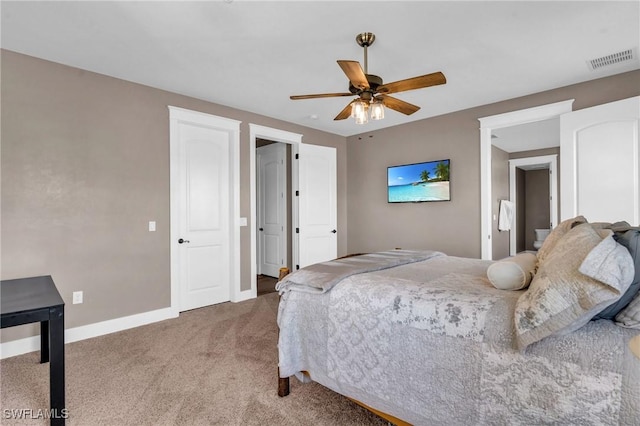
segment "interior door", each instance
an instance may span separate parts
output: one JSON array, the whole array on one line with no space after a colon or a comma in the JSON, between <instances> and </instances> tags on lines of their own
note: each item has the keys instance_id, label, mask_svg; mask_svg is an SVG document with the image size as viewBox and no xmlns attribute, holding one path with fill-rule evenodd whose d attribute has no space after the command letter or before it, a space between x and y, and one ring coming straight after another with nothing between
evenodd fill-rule
<instances>
[{"instance_id":1,"label":"interior door","mask_svg":"<svg viewBox=\"0 0 640 426\"><path fill-rule=\"evenodd\" d=\"M640 97L626 99L561 115L561 215L564 220L581 214L591 222L613 222L623 220L635 225L640 224L640 184L639 180L640 148L638 138L638 132L640 116Z\"/></svg>"},{"instance_id":2,"label":"interior door","mask_svg":"<svg viewBox=\"0 0 640 426\"><path fill-rule=\"evenodd\" d=\"M230 300L230 277L231 273L230 256L231 222L229 208L231 204L229 163L230 159L228 131L180 122L178 129L180 184L179 195L179 240L172 243L179 245L180 311L192 309Z\"/></svg>"},{"instance_id":3,"label":"interior door","mask_svg":"<svg viewBox=\"0 0 640 426\"><path fill-rule=\"evenodd\" d=\"M298 260L297 265L301 268L308 265L337 258L337 166L336 148L305 144L300 144L298 151L298 186L299 190L298 203Z\"/></svg>"},{"instance_id":4,"label":"interior door","mask_svg":"<svg viewBox=\"0 0 640 426\"><path fill-rule=\"evenodd\" d=\"M258 243L258 273L278 278L280 268L285 266L286 250L286 168L285 160L286 154L286 149L283 143L275 143L257 148L257 195L258 233L257 237Z\"/></svg>"}]
</instances>

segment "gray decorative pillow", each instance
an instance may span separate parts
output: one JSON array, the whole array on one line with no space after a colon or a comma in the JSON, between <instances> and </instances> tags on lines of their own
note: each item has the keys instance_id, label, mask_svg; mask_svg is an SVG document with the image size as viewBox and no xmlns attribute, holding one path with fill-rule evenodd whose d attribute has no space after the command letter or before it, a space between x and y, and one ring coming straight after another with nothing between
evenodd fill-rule
<instances>
[{"instance_id":1,"label":"gray decorative pillow","mask_svg":"<svg viewBox=\"0 0 640 426\"><path fill-rule=\"evenodd\" d=\"M615 318L616 324L629 328L640 329L640 293L637 293L635 297L628 306L621 311Z\"/></svg>"},{"instance_id":2,"label":"gray decorative pillow","mask_svg":"<svg viewBox=\"0 0 640 426\"><path fill-rule=\"evenodd\" d=\"M551 252L553 248L561 239L567 233L575 226L582 223L586 223L588 221L582 216L577 216L577 217L565 220L552 229L550 233L544 241L537 253L538 263L543 262L545 257Z\"/></svg>"},{"instance_id":3,"label":"gray decorative pillow","mask_svg":"<svg viewBox=\"0 0 640 426\"><path fill-rule=\"evenodd\" d=\"M569 230L553 247L541 262L528 290L517 300L515 311L515 322L517 345L521 349L548 336L566 334L584 325L598 312L621 296L631 283L633 267L631 258L626 250L614 242L611 230L596 231L586 222ZM578 271L581 267L584 271L598 278L592 278Z\"/></svg>"},{"instance_id":4,"label":"gray decorative pillow","mask_svg":"<svg viewBox=\"0 0 640 426\"><path fill-rule=\"evenodd\" d=\"M627 223L626 231L617 231L613 234L616 241L627 249L633 260L635 269L635 276L630 286L620 299L596 315L593 319L606 319L613 320L634 298L640 291L640 228L632 228Z\"/></svg>"},{"instance_id":5,"label":"gray decorative pillow","mask_svg":"<svg viewBox=\"0 0 640 426\"><path fill-rule=\"evenodd\" d=\"M536 254L529 252L523 252L511 257L505 258L490 265L487 270L487 276L494 287L504 290L520 290L526 288L530 283L535 273L537 262Z\"/></svg>"}]
</instances>

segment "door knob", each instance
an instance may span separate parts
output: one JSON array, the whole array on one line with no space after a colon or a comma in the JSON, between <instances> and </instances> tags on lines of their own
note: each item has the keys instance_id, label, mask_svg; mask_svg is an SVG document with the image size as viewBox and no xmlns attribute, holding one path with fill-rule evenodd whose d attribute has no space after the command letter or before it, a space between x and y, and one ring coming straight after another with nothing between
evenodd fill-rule
<instances>
[{"instance_id":1,"label":"door knob","mask_svg":"<svg viewBox=\"0 0 640 426\"><path fill-rule=\"evenodd\" d=\"M331 231L331 233L335 233L334 234L338 232L334 229L334 230Z\"/></svg>"},{"instance_id":2,"label":"door knob","mask_svg":"<svg viewBox=\"0 0 640 426\"><path fill-rule=\"evenodd\" d=\"M191 243L190 242L189 240L186 240L182 238L181 237L178 241L179 244L187 243Z\"/></svg>"}]
</instances>

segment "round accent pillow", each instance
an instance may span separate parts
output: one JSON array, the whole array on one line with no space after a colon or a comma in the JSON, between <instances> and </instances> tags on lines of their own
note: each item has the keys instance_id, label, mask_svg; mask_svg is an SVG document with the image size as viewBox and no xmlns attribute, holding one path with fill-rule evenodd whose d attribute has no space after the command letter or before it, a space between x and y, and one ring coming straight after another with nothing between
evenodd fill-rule
<instances>
[{"instance_id":1,"label":"round accent pillow","mask_svg":"<svg viewBox=\"0 0 640 426\"><path fill-rule=\"evenodd\" d=\"M487 276L494 287L503 290L520 290L528 287L535 273L537 264L537 258L536 254L529 252L522 252L514 256L500 260L490 265L487 270Z\"/></svg>"}]
</instances>

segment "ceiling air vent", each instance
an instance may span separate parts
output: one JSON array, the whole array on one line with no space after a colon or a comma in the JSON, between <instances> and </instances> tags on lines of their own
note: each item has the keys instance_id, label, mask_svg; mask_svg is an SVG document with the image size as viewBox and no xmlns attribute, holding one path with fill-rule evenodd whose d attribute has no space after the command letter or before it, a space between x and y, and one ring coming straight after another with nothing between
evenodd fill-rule
<instances>
[{"instance_id":1,"label":"ceiling air vent","mask_svg":"<svg viewBox=\"0 0 640 426\"><path fill-rule=\"evenodd\" d=\"M612 65L622 62L630 61L634 59L634 53L632 49L628 49L623 51L605 56L587 61L590 69L595 70Z\"/></svg>"}]
</instances>

